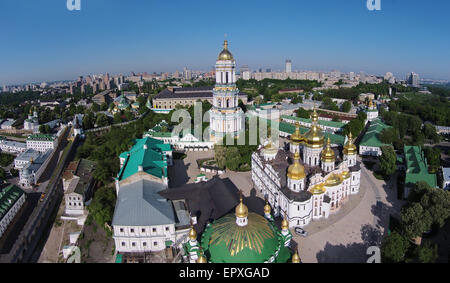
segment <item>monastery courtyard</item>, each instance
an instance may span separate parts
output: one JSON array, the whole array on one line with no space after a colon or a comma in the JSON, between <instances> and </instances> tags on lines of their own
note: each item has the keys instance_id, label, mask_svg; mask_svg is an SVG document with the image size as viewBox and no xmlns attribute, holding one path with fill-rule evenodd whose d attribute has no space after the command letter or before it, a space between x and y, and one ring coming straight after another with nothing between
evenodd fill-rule
<instances>
[{"instance_id":1,"label":"monastery courtyard","mask_svg":"<svg viewBox=\"0 0 450 283\"><path fill-rule=\"evenodd\" d=\"M387 183L375 178L372 172L365 168L361 161L361 186L359 194L352 196L343 203L340 210L330 215L329 219L318 221L314 221L303 229L309 233L307 237L296 235L292 228L293 239L299 246L299 256L304 263L326 262L366 262L369 257L366 253L369 246L380 246L381 239L389 222L389 214L400 210L401 202L397 200L395 178L391 178L392 182ZM197 165L196 159L213 158L214 150L196 152L190 151L186 153L187 157L182 160L174 160L174 166L169 167L169 178L171 187L182 185L188 183L194 183L197 175L202 173ZM249 196L252 189L251 171L247 172L234 172L226 171L220 178L230 178L237 187L242 190L245 196ZM210 173L204 173L209 180L214 176ZM256 193L260 198L264 197ZM358 156L358 161L362 160Z\"/></svg>"}]
</instances>

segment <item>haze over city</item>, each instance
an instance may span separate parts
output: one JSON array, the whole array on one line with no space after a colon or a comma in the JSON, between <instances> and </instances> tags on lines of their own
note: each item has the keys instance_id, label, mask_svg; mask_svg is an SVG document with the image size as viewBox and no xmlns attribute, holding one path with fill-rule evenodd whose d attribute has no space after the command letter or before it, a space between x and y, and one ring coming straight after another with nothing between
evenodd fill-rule
<instances>
[{"instance_id":1,"label":"haze over city","mask_svg":"<svg viewBox=\"0 0 450 283\"><path fill-rule=\"evenodd\" d=\"M81 11L69 11L66 7L66 1L34 1L17 0L0 2L0 8L3 12L0 24L5 44L0 45L0 85L18 84L43 81L72 80L80 75L100 73L159 72L173 72L187 67L191 69L209 71L226 34L239 66L248 65L252 70L269 68L282 71L286 57L293 61L293 70L329 71L335 69L345 72L363 72L380 75L391 72L396 76L403 78L410 72L420 73L421 78L440 79L450 79L448 46L450 39L440 32L450 27L450 21L446 14L450 7L449 1L434 1L432 6L426 1L381 1L381 11L369 11L363 0L339 1L233 1L224 2L214 1L131 1L81 0Z\"/></svg>"}]
</instances>

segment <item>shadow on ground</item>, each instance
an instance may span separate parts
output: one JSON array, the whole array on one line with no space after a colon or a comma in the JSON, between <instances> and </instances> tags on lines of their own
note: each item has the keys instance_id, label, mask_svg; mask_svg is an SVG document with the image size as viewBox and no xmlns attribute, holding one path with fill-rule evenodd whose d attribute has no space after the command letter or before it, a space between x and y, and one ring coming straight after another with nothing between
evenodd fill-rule
<instances>
[{"instance_id":1,"label":"shadow on ground","mask_svg":"<svg viewBox=\"0 0 450 283\"><path fill-rule=\"evenodd\" d=\"M367 261L371 254L367 256L367 251L368 247L373 246L380 246L382 238L381 232L376 228L371 225L364 225L361 229L361 237L364 242L358 243L354 243L346 245L333 245L327 242L323 250L317 253L316 256L318 263L363 263Z\"/></svg>"}]
</instances>

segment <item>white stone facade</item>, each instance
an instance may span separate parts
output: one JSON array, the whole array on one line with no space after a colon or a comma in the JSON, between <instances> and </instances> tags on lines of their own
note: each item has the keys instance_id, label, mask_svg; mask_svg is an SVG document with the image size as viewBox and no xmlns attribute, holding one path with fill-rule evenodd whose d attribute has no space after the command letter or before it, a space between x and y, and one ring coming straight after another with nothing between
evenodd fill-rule
<instances>
[{"instance_id":1,"label":"white stone facade","mask_svg":"<svg viewBox=\"0 0 450 283\"><path fill-rule=\"evenodd\" d=\"M300 226L301 227L307 226L311 221L325 218L328 218L330 213L337 211L345 200L350 196L358 193L360 186L360 168L356 161L356 154L349 156L343 156L343 160L330 164L323 164L332 170L320 170L323 162L320 158L321 149L320 147L317 164L312 166L306 165L309 168L316 168L303 178L299 179L292 179L286 176L287 164L289 155L292 159L292 154L281 149L278 151L277 160L279 161L266 160L264 156L264 150L260 149L252 154L252 179L255 188L266 197L274 212L274 216L286 216L290 227ZM304 154L308 154L311 151L306 146L301 145ZM353 164L352 166L347 165L350 159ZM284 167L278 164L287 163ZM315 173L318 169L320 173ZM313 151L315 157L316 152ZM284 177L286 181L283 182Z\"/></svg>"},{"instance_id":2,"label":"white stone facade","mask_svg":"<svg viewBox=\"0 0 450 283\"><path fill-rule=\"evenodd\" d=\"M210 118L210 141L217 142L229 133L236 138L244 128L245 122L245 117L242 109L238 107L239 94L239 90L236 86L236 63L232 56L228 51L227 46L228 44L226 40L224 44L224 49L216 62L216 84L213 90L213 106L209 112Z\"/></svg>"}]
</instances>

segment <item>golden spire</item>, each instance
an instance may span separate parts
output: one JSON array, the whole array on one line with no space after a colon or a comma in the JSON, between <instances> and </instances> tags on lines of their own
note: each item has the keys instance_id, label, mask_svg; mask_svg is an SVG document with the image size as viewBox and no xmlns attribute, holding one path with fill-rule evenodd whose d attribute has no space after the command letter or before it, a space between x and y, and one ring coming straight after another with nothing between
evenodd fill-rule
<instances>
[{"instance_id":1,"label":"golden spire","mask_svg":"<svg viewBox=\"0 0 450 283\"><path fill-rule=\"evenodd\" d=\"M246 205L244 204L243 203L242 190L240 193L240 203L236 206L235 211L236 218L237 217L242 218L246 218L248 215L248 209Z\"/></svg>"},{"instance_id":2,"label":"golden spire","mask_svg":"<svg viewBox=\"0 0 450 283\"><path fill-rule=\"evenodd\" d=\"M305 142L306 140L306 145L307 147L318 148L322 148L323 146L324 136L319 126L318 125L318 120L319 116L316 110L316 108L314 105L314 110L312 114L311 115L312 124L311 128L304 136Z\"/></svg>"},{"instance_id":3,"label":"golden spire","mask_svg":"<svg viewBox=\"0 0 450 283\"><path fill-rule=\"evenodd\" d=\"M270 214L271 212L271 208L269 204L267 199L266 198L266 203L264 207L264 213L266 214Z\"/></svg>"},{"instance_id":4,"label":"golden spire","mask_svg":"<svg viewBox=\"0 0 450 283\"><path fill-rule=\"evenodd\" d=\"M353 144L353 140L351 131L350 131L348 136L348 140L347 142L344 146L344 154L347 155L355 155L357 151L357 149L355 145Z\"/></svg>"},{"instance_id":5,"label":"golden spire","mask_svg":"<svg viewBox=\"0 0 450 283\"><path fill-rule=\"evenodd\" d=\"M321 156L322 154L322 161L327 162L334 162L335 160L335 154L331 147L330 137L328 137L327 142L327 144L325 150L323 150Z\"/></svg>"},{"instance_id":6,"label":"golden spire","mask_svg":"<svg viewBox=\"0 0 450 283\"><path fill-rule=\"evenodd\" d=\"M313 112L311 116L311 119L313 123L318 121L318 117L319 117L318 113L317 113L315 105L314 104Z\"/></svg>"},{"instance_id":7,"label":"golden spire","mask_svg":"<svg viewBox=\"0 0 450 283\"><path fill-rule=\"evenodd\" d=\"M218 60L233 60L233 55L229 52L228 47L228 42L225 38L224 43L224 47L220 54L219 53Z\"/></svg>"},{"instance_id":8,"label":"golden spire","mask_svg":"<svg viewBox=\"0 0 450 283\"><path fill-rule=\"evenodd\" d=\"M199 263L207 263L207 261L206 257L205 257L201 247L200 246L199 253L201 253L196 262Z\"/></svg>"},{"instance_id":9,"label":"golden spire","mask_svg":"<svg viewBox=\"0 0 450 283\"><path fill-rule=\"evenodd\" d=\"M195 230L193 225L191 223L191 228L189 232L189 239L193 241L197 239L197 234Z\"/></svg>"},{"instance_id":10,"label":"golden spire","mask_svg":"<svg viewBox=\"0 0 450 283\"><path fill-rule=\"evenodd\" d=\"M304 166L300 164L299 160L300 158L300 156L298 152L297 151L294 155L294 163L289 166L288 169L287 177L291 179L296 180L304 179L306 175L305 174Z\"/></svg>"},{"instance_id":11,"label":"golden spire","mask_svg":"<svg viewBox=\"0 0 450 283\"><path fill-rule=\"evenodd\" d=\"M292 263L300 263L300 260L297 250L296 250L292 257Z\"/></svg>"},{"instance_id":12,"label":"golden spire","mask_svg":"<svg viewBox=\"0 0 450 283\"><path fill-rule=\"evenodd\" d=\"M295 143L299 143L303 141L303 137L301 135L300 130L300 126L298 121L295 122L295 127L296 127L295 131L291 136L290 138L291 142Z\"/></svg>"},{"instance_id":13,"label":"golden spire","mask_svg":"<svg viewBox=\"0 0 450 283\"><path fill-rule=\"evenodd\" d=\"M284 230L288 230L289 228L289 224L287 220L287 217L286 214L281 223L281 229Z\"/></svg>"}]
</instances>

